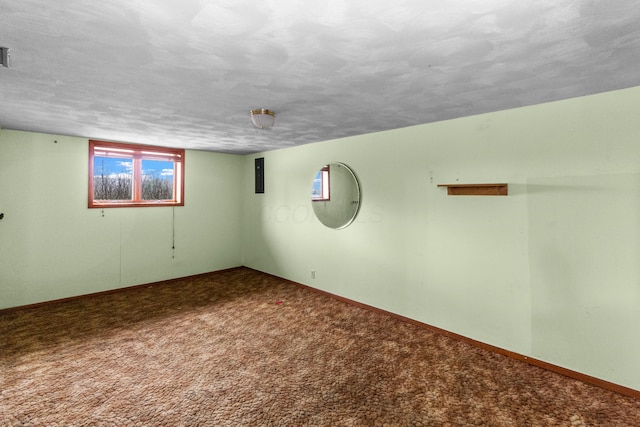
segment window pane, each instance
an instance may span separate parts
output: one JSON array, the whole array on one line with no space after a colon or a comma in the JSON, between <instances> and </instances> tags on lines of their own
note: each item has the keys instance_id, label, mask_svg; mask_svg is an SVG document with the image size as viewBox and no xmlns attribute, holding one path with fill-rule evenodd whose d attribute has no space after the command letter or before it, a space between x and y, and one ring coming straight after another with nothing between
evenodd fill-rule
<instances>
[{"instance_id":1,"label":"window pane","mask_svg":"<svg viewBox=\"0 0 640 427\"><path fill-rule=\"evenodd\" d=\"M174 162L169 161L151 160L146 160L142 159L142 200L174 200L174 186L175 166Z\"/></svg>"},{"instance_id":2,"label":"window pane","mask_svg":"<svg viewBox=\"0 0 640 427\"><path fill-rule=\"evenodd\" d=\"M124 158L104 157L94 156L94 200L132 200L132 176L133 158Z\"/></svg>"},{"instance_id":3,"label":"window pane","mask_svg":"<svg viewBox=\"0 0 640 427\"><path fill-rule=\"evenodd\" d=\"M316 175L312 185L312 199L322 199L322 170L320 170Z\"/></svg>"}]
</instances>

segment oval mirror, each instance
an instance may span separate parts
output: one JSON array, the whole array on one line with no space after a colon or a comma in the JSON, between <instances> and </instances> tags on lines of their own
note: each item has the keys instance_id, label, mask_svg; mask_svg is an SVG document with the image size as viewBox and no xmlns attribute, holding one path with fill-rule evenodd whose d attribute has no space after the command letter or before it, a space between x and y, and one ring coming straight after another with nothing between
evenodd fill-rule
<instances>
[{"instance_id":1,"label":"oval mirror","mask_svg":"<svg viewBox=\"0 0 640 427\"><path fill-rule=\"evenodd\" d=\"M340 163L331 163L321 168L317 173L313 182L311 198L314 213L321 223L330 228L337 229L345 228L352 223L358 213L360 202L360 189L358 181L354 173L347 165Z\"/></svg>"}]
</instances>

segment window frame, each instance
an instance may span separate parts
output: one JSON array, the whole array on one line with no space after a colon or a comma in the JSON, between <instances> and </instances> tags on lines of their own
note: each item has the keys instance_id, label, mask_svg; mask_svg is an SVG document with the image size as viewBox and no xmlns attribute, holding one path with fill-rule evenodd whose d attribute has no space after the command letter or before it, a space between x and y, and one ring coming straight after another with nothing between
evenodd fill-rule
<instances>
[{"instance_id":1,"label":"window frame","mask_svg":"<svg viewBox=\"0 0 640 427\"><path fill-rule=\"evenodd\" d=\"M173 148L145 145L102 141L98 140L89 140L88 179L88 208L108 208L141 207L184 206L184 182L185 160L185 150ZM113 151L112 158L128 158L133 159L132 181L132 200L94 200L94 161L96 150ZM165 160L174 162L173 191L173 198L164 200L142 200L142 160ZM127 155L118 155L118 152L128 151Z\"/></svg>"}]
</instances>

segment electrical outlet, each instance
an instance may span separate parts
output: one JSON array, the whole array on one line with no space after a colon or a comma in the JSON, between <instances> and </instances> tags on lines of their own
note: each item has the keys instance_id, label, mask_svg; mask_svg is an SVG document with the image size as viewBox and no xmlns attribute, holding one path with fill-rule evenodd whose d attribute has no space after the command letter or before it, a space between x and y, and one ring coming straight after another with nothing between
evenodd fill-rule
<instances>
[{"instance_id":1,"label":"electrical outlet","mask_svg":"<svg viewBox=\"0 0 640 427\"><path fill-rule=\"evenodd\" d=\"M311 278L314 279L315 279L315 270L311 270Z\"/></svg>"}]
</instances>

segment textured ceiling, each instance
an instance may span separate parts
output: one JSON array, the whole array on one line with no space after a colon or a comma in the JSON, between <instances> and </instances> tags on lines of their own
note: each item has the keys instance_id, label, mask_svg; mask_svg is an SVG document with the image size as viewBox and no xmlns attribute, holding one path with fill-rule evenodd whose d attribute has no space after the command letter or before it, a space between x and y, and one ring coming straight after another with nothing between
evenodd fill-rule
<instances>
[{"instance_id":1,"label":"textured ceiling","mask_svg":"<svg viewBox=\"0 0 640 427\"><path fill-rule=\"evenodd\" d=\"M0 0L0 46L10 47L10 68L0 68L0 126L4 128L235 153L262 151L448 119L640 85L640 3L636 0L393 0L329 0L322 2L283 0L126 0L92 1ZM276 127L259 131L250 124L249 109L267 108L276 112Z\"/></svg>"}]
</instances>

